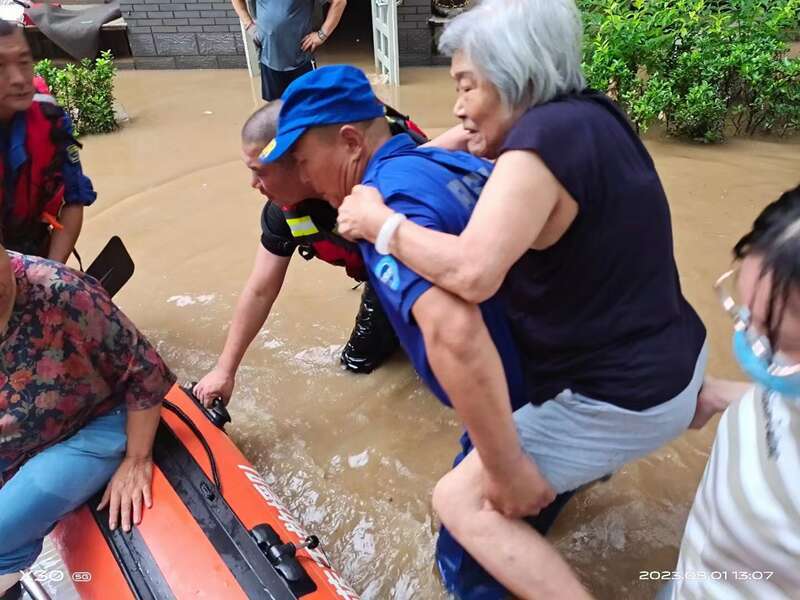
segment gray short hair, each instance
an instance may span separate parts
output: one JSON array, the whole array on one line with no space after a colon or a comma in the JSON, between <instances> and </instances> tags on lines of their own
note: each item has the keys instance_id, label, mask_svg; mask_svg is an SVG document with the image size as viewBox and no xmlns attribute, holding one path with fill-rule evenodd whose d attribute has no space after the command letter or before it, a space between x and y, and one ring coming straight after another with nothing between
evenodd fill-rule
<instances>
[{"instance_id":1,"label":"gray short hair","mask_svg":"<svg viewBox=\"0 0 800 600\"><path fill-rule=\"evenodd\" d=\"M461 51L474 63L480 74L495 86L504 102L513 109L526 108L547 102L560 94L580 92L586 85L581 66L582 46L582 19L574 0L484 0L474 8L459 15L445 28L438 45L443 54L451 56L457 51Z\"/></svg>"}]
</instances>

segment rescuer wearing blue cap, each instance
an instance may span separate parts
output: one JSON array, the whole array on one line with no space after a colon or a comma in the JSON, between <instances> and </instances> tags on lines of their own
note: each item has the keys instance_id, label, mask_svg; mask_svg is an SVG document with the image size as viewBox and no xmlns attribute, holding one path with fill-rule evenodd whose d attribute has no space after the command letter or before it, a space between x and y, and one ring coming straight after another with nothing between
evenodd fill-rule
<instances>
[{"instance_id":1,"label":"rescuer wearing blue cap","mask_svg":"<svg viewBox=\"0 0 800 600\"><path fill-rule=\"evenodd\" d=\"M521 449L511 412L526 403L520 366L503 306L494 297L477 306L435 286L388 254L388 241L402 220L408 219L424 227L455 235L462 233L493 166L489 162L463 152L451 152L436 148L417 148L408 136L390 136L383 117L383 110L363 72L351 66L329 66L295 80L285 91L276 142L261 159L269 163L292 151L303 176L321 197L337 209L357 183L375 186L396 214L385 224L374 245L363 240L359 244L372 283L395 331L420 376L442 403L455 408L469 435L463 439L465 454L473 441L487 470L503 469L518 461ZM447 586L461 597L505 598L505 591L443 530L438 542L437 559ZM543 496L536 501L542 506L550 505L533 525L545 532L572 492L556 496L546 481L542 481ZM549 563L558 554L540 537L533 557Z\"/></svg>"},{"instance_id":2,"label":"rescuer wearing blue cap","mask_svg":"<svg viewBox=\"0 0 800 600\"><path fill-rule=\"evenodd\" d=\"M418 148L408 135L391 136L384 117L384 108L372 90L364 73L353 66L325 66L294 81L284 93L276 140L261 156L264 163L276 161L292 150L302 175L322 198L337 208L357 183L374 184L397 212L427 227L457 234L465 227L483 184L491 172L491 163L463 152L451 152L435 148ZM361 241L360 248L377 294L417 371L441 401L458 410L480 396L483 407L492 405L486 398L498 396L493 389L486 389L486 381L503 390L496 401L508 411L508 437L516 436L510 418L509 388L516 405L523 403L522 382L516 353L502 308L491 299L478 309L435 287L374 245ZM479 359L478 371L484 373L487 364L497 368L497 373L464 388L462 368L448 369L461 361ZM450 341L460 338L461 333L466 346L458 348L461 358L451 365L444 360ZM432 353L422 338L428 335L442 361L435 375L429 362ZM465 350L468 345L479 352L474 358ZM430 332L422 325L430 323Z\"/></svg>"}]
</instances>

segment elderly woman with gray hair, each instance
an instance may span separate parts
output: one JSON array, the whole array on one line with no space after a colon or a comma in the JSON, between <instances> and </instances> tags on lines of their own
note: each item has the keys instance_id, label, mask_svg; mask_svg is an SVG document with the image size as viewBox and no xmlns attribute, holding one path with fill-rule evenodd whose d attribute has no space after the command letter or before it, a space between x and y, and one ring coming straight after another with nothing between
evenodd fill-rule
<instances>
[{"instance_id":1,"label":"elderly woman with gray hair","mask_svg":"<svg viewBox=\"0 0 800 600\"><path fill-rule=\"evenodd\" d=\"M605 96L587 89L581 67L582 19L572 0L487 0L453 20L441 36L440 50L452 56L451 72L459 92L454 109L469 150L497 161L464 232L459 237L434 231L394 216L373 188L357 187L339 210L339 233L375 242L435 285L476 304L498 293L504 298L526 373L529 404L513 413L521 449L556 493L569 492L659 448L685 431L693 419L706 365L705 327L683 296L674 258L669 206L652 159L621 111ZM537 533L519 519L539 512L544 495L519 480L513 468L505 475L486 471L487 459L474 452L441 480L434 492L434 507L451 533L487 571L520 597L529 597L546 573L525 561Z\"/></svg>"}]
</instances>

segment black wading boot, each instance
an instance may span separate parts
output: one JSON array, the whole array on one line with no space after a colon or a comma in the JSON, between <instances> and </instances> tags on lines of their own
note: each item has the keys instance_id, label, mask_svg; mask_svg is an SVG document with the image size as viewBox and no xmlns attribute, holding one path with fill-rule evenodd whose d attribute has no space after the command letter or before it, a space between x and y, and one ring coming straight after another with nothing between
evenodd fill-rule
<instances>
[{"instance_id":1,"label":"black wading boot","mask_svg":"<svg viewBox=\"0 0 800 600\"><path fill-rule=\"evenodd\" d=\"M349 371L360 373L369 373L382 364L397 348L399 344L397 337L374 292L369 283L366 283L363 291L360 308L356 318L355 326L341 356L341 361Z\"/></svg>"}]
</instances>

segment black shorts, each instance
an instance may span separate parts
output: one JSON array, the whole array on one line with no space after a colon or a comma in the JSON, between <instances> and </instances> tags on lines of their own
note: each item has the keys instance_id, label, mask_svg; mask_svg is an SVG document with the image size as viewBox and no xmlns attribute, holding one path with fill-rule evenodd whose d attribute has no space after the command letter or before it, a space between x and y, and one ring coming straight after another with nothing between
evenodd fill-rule
<instances>
[{"instance_id":1,"label":"black shorts","mask_svg":"<svg viewBox=\"0 0 800 600\"><path fill-rule=\"evenodd\" d=\"M314 67L313 62L311 61L302 66L288 71L276 71L260 62L262 97L265 101L271 101L280 98L284 91L293 81L306 73L310 72Z\"/></svg>"}]
</instances>

